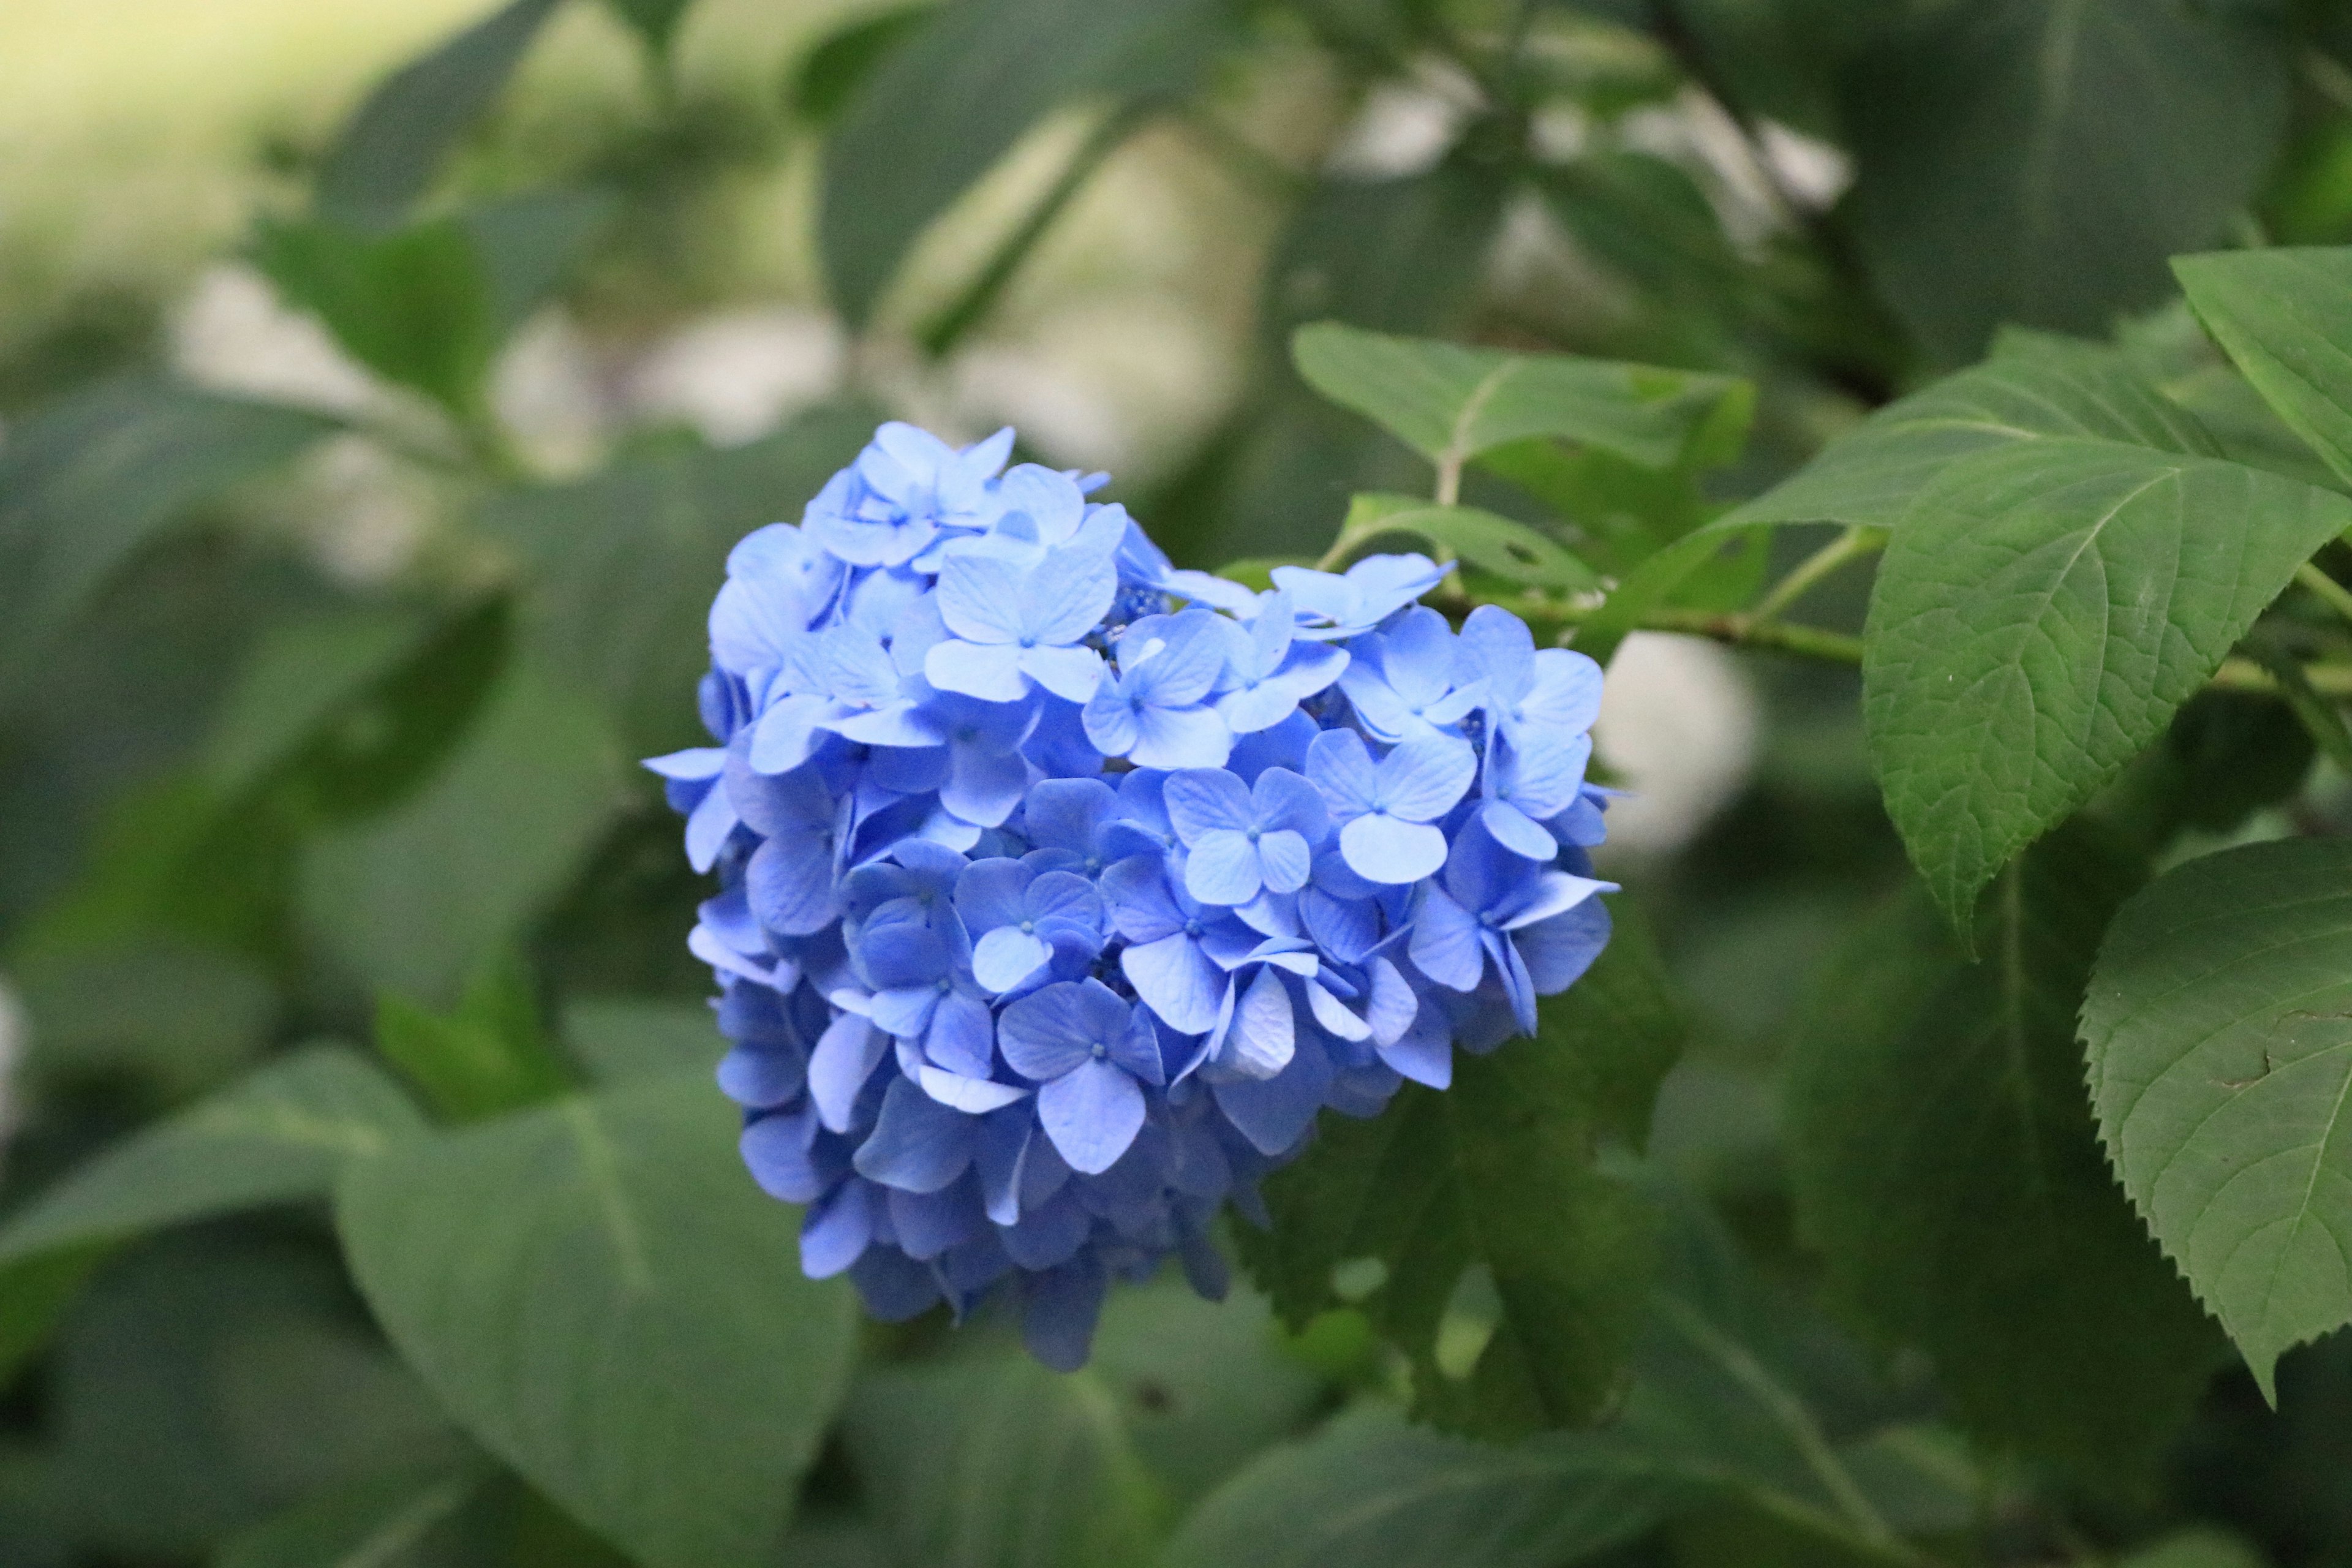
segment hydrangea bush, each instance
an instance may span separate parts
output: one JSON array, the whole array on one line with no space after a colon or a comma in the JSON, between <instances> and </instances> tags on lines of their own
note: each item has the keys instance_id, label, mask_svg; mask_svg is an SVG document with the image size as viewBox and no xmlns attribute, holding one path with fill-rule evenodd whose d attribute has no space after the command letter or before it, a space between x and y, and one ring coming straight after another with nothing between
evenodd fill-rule
<instances>
[{"instance_id":1,"label":"hydrangea bush","mask_svg":"<svg viewBox=\"0 0 2352 1568\"><path fill-rule=\"evenodd\" d=\"M1010 1285L1032 1352L1060 1369L1084 1363L1109 1278L1148 1276L1172 1253L1196 1290L1222 1295L1226 1269L1211 1236L1224 1204L1264 1224L1255 1184L1306 1146L1318 1110L1376 1116L1406 1079L1444 1089L1456 1047L1482 1053L1536 1027L1536 997L1565 989L1594 961L1611 930L1586 852L1602 838L1605 792L1585 781L1601 670L1580 653L1538 647L1517 616L1481 605L1459 629L1420 601L1450 570L1417 554L1369 556L1341 574L1280 566L1267 592L1172 566L1122 507L1087 500L1106 478L1013 465L1011 430L961 450L894 422L809 502L801 523L765 526L737 544L713 609L700 713L717 744L658 758L695 868L719 879L688 941L718 978L723 1090L743 1107L742 1156L762 1189L807 1208L800 1245L808 1275L849 1275L873 1314L901 1321L945 1300L959 1317Z\"/></svg>"}]
</instances>

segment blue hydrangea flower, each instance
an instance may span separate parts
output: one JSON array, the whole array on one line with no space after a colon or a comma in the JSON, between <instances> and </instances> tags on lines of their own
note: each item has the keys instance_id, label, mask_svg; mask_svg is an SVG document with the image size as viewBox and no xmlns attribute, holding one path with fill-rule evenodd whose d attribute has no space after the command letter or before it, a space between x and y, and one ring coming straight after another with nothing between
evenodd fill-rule
<instances>
[{"instance_id":1,"label":"blue hydrangea flower","mask_svg":"<svg viewBox=\"0 0 2352 1568\"><path fill-rule=\"evenodd\" d=\"M875 1316L898 1321L941 1303L958 1317L1002 1300L1048 1365L1081 1364L1108 1284L1175 1262L1203 1295L1222 1293L1226 1269L1209 1237L1226 1205L1262 1223L1255 1184L1307 1146L1319 1110L1375 1115L1406 1080L1444 1089L1457 1049L1483 1052L1535 1027L1537 999L1574 983L1610 936L1585 851L1601 841L1607 793L1585 782L1601 672L1495 607L1475 609L1458 633L1418 601L1448 570L1421 556L1372 556L1339 574L1281 567L1266 594L1172 565L1121 508L1087 500L1099 479L1007 462L1010 432L964 449L894 423L808 505L801 522L761 528L736 546L709 621L712 665L696 696L714 743L650 761L685 824L688 862L719 879L688 940L717 981L721 1089L742 1108L745 1166L763 1191L803 1206L802 1266L814 1278L847 1277Z\"/></svg>"}]
</instances>

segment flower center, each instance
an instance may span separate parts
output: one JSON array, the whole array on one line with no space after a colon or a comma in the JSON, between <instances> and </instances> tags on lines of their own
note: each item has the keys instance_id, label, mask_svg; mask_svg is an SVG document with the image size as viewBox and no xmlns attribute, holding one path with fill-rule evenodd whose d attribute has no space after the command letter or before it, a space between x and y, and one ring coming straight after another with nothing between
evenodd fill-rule
<instances>
[{"instance_id":1,"label":"flower center","mask_svg":"<svg viewBox=\"0 0 2352 1568\"><path fill-rule=\"evenodd\" d=\"M945 994L951 990L951 983L950 979L942 976L936 984L936 989L939 994Z\"/></svg>"},{"instance_id":2,"label":"flower center","mask_svg":"<svg viewBox=\"0 0 2352 1568\"><path fill-rule=\"evenodd\" d=\"M1091 1045L1091 1055L1094 1059L1100 1060L1106 1058L1108 1053L1108 1048L1107 1045L1098 1041Z\"/></svg>"}]
</instances>

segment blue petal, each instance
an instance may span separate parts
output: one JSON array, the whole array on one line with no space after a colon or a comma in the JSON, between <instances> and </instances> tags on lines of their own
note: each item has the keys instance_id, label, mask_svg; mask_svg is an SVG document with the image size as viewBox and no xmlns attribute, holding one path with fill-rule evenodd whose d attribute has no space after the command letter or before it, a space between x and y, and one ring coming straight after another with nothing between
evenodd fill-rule
<instances>
[{"instance_id":1,"label":"blue petal","mask_svg":"<svg viewBox=\"0 0 2352 1568\"><path fill-rule=\"evenodd\" d=\"M1196 845L1202 835L1218 830L1244 830L1255 825L1255 811L1250 789L1235 775L1222 769L1188 769L1171 773L1163 785L1163 800L1171 824L1180 840L1189 847Z\"/></svg>"},{"instance_id":2,"label":"blue petal","mask_svg":"<svg viewBox=\"0 0 2352 1568\"><path fill-rule=\"evenodd\" d=\"M1447 847L1444 836L1436 826L1403 822L1384 815L1366 815L1347 823L1340 832L1340 849L1349 868L1374 882L1393 885L1411 883L1435 872L1446 861Z\"/></svg>"},{"instance_id":3,"label":"blue petal","mask_svg":"<svg viewBox=\"0 0 2352 1568\"><path fill-rule=\"evenodd\" d=\"M1216 1058L1219 1064L1248 1079L1272 1079L1288 1066L1295 1050L1295 1027L1292 1003L1275 969L1263 966L1237 1003Z\"/></svg>"},{"instance_id":4,"label":"blue petal","mask_svg":"<svg viewBox=\"0 0 2352 1568\"><path fill-rule=\"evenodd\" d=\"M1045 941L1015 925L1003 925L985 933L973 948L973 977L984 990L1000 994L1009 991L1051 959L1052 951Z\"/></svg>"},{"instance_id":5,"label":"blue petal","mask_svg":"<svg viewBox=\"0 0 2352 1568\"><path fill-rule=\"evenodd\" d=\"M1128 754L1138 767L1161 769L1195 768L1222 768L1231 753L1233 736L1223 721L1211 707L1147 707L1136 716L1136 739Z\"/></svg>"},{"instance_id":6,"label":"blue petal","mask_svg":"<svg viewBox=\"0 0 2352 1568\"><path fill-rule=\"evenodd\" d=\"M1214 1026L1220 1000L1227 984L1223 972L1202 953L1197 942L1179 930L1175 934L1129 946L1121 952L1121 970L1144 1003L1174 1031L1189 1035L1205 1033Z\"/></svg>"},{"instance_id":7,"label":"blue petal","mask_svg":"<svg viewBox=\"0 0 2352 1568\"><path fill-rule=\"evenodd\" d=\"M931 1099L956 1110L976 1116L997 1110L1028 1097L1028 1090L926 1065L918 1069L918 1083Z\"/></svg>"},{"instance_id":8,"label":"blue petal","mask_svg":"<svg viewBox=\"0 0 2352 1568\"><path fill-rule=\"evenodd\" d=\"M830 1022L812 1053L807 1071L808 1087L824 1125L832 1131L844 1134L851 1130L857 1098L887 1050L888 1037L863 1016L844 1011Z\"/></svg>"},{"instance_id":9,"label":"blue petal","mask_svg":"<svg viewBox=\"0 0 2352 1568\"><path fill-rule=\"evenodd\" d=\"M1144 1122L1145 1104L1141 1089L1126 1071L1108 1061L1087 1058L1038 1089L1039 1121L1059 1152L1076 1172L1090 1175L1108 1170L1128 1149Z\"/></svg>"},{"instance_id":10,"label":"blue petal","mask_svg":"<svg viewBox=\"0 0 2352 1568\"><path fill-rule=\"evenodd\" d=\"M862 1180L853 1178L841 1184L832 1194L809 1209L804 1216L799 1242L803 1270L809 1279L829 1279L850 1268L866 1250L873 1236L872 1200L875 1189Z\"/></svg>"},{"instance_id":11,"label":"blue petal","mask_svg":"<svg viewBox=\"0 0 2352 1568\"><path fill-rule=\"evenodd\" d=\"M1416 904L1408 951L1414 965L1432 979L1456 991L1466 992L1475 989L1484 970L1485 959L1477 920L1443 889L1433 884L1423 888Z\"/></svg>"},{"instance_id":12,"label":"blue petal","mask_svg":"<svg viewBox=\"0 0 2352 1568\"><path fill-rule=\"evenodd\" d=\"M1024 1345L1039 1362L1058 1372L1074 1372L1084 1366L1090 1353L1092 1338L1107 1289L1107 1279L1099 1265L1089 1261L1073 1262L1028 1280L1023 1331Z\"/></svg>"},{"instance_id":13,"label":"blue petal","mask_svg":"<svg viewBox=\"0 0 2352 1568\"><path fill-rule=\"evenodd\" d=\"M1376 808L1379 776L1373 761L1362 740L1351 731L1335 730L1319 734L1307 749L1307 776L1322 794L1334 819L1344 821Z\"/></svg>"},{"instance_id":14,"label":"blue petal","mask_svg":"<svg viewBox=\"0 0 2352 1568\"><path fill-rule=\"evenodd\" d=\"M1184 871L1186 891L1202 903L1229 907L1244 903L1256 897L1262 885L1258 847L1241 832L1228 829L1202 833L1187 859ZM1297 859L1303 871L1306 858L1302 851Z\"/></svg>"},{"instance_id":15,"label":"blue petal","mask_svg":"<svg viewBox=\"0 0 2352 1568\"><path fill-rule=\"evenodd\" d=\"M1306 1134L1331 1081L1334 1071L1322 1047L1311 1037L1299 1040L1288 1065L1276 1077L1264 1080L1241 1079L1215 1083L1213 1089L1218 1107L1257 1151L1272 1158L1289 1153Z\"/></svg>"},{"instance_id":16,"label":"blue petal","mask_svg":"<svg viewBox=\"0 0 2352 1568\"><path fill-rule=\"evenodd\" d=\"M912 1082L901 1078L892 1082L885 1096L877 1127L853 1158L856 1169L868 1179L887 1186L919 1193L936 1192L947 1186L971 1164L976 1142L978 1120L935 1102Z\"/></svg>"},{"instance_id":17,"label":"blue petal","mask_svg":"<svg viewBox=\"0 0 2352 1568\"><path fill-rule=\"evenodd\" d=\"M959 988L940 997L924 1037L924 1055L935 1065L974 1079L986 1079L992 1070L994 1041L993 1021L985 1002L963 988Z\"/></svg>"},{"instance_id":18,"label":"blue petal","mask_svg":"<svg viewBox=\"0 0 2352 1568\"><path fill-rule=\"evenodd\" d=\"M746 1165L761 1190L785 1202L811 1203L824 1184L810 1153L817 1126L812 1110L762 1117L745 1127L738 1144Z\"/></svg>"},{"instance_id":19,"label":"blue petal","mask_svg":"<svg viewBox=\"0 0 2352 1568\"><path fill-rule=\"evenodd\" d=\"M1406 822L1434 822L1461 800L1476 776L1476 754L1466 742L1448 737L1434 736L1401 744L1378 764L1377 797L1388 814Z\"/></svg>"}]
</instances>

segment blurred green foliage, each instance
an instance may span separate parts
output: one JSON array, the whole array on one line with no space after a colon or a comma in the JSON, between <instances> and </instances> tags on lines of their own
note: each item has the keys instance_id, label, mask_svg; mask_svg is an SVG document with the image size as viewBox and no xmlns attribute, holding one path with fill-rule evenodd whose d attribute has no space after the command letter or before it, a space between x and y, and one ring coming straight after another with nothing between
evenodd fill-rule
<instances>
[{"instance_id":1,"label":"blurred green foliage","mask_svg":"<svg viewBox=\"0 0 2352 1568\"><path fill-rule=\"evenodd\" d=\"M1972 966L1910 888L1904 849L1983 747L1931 733L1929 801L1882 810L1853 671L1875 531L1979 437L1951 410L2031 404L2070 437L2147 384L2285 493L2339 485L2342 396L2274 347L2341 278L2190 268L2181 276L2252 392L2173 297L2177 250L2352 241L2352 9L2333 0L981 0L824 8L747 0L510 0L385 75L331 130L271 137L236 243L177 294L92 273L0 321L0 995L24 1013L0 1098L0 1561L12 1568L1285 1564L2214 1563L2352 1564L2352 1349L2339 1334L2283 1359L2273 1415L2143 1233L2097 1150L2073 1026L2101 927L2130 888L2198 847L2345 824L2311 765L2341 691L2176 693L2063 801L2017 805L2007 850L1937 876L1943 904L1965 911L2011 850L2085 807L1999 885L1979 935L2031 961ZM1659 795L1664 816L1612 850L1625 935L1529 1045L1330 1136L1268 1193L1276 1228L1233 1237L1262 1288L1213 1309L1164 1282L1115 1296L1087 1372L1045 1373L997 1323L859 1326L845 1290L799 1278L792 1210L761 1198L737 1167L687 932L701 893L642 756L691 742L705 612L734 540L798 507L887 412L977 430L1019 417L1033 457L1077 466L1136 457L1123 499L1181 563L1254 572L1406 537L1460 557L1464 587L1616 664L1601 760ZM258 298L246 359L198 342L196 299ZM1736 511L1856 422L1991 348L1990 363L1872 422L1796 483ZM627 60L620 90L530 72L584 37ZM2344 637L2294 608L2263 626L2291 674ZM1742 669L1674 663L1643 628L1759 646ZM1811 560L1804 626L1755 609ZM1906 545L1887 580L1949 586Z\"/></svg>"}]
</instances>

